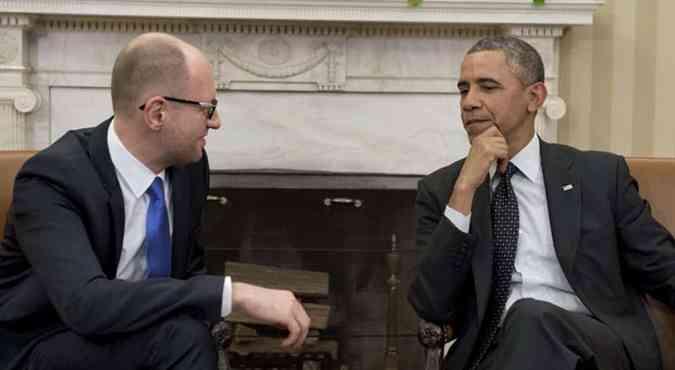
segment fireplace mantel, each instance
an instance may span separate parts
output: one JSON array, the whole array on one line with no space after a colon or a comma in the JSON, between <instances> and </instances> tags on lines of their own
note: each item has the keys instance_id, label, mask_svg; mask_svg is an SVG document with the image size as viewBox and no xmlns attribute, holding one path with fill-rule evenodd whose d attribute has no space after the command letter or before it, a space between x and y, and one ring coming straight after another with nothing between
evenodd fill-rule
<instances>
[{"instance_id":1,"label":"fireplace mantel","mask_svg":"<svg viewBox=\"0 0 675 370\"><path fill-rule=\"evenodd\" d=\"M572 25L591 24L594 10L602 4L603 0L548 0L543 7L533 5L531 0L425 0L423 6L416 8L407 7L405 0L372 0L368 1L346 0L195 0L87 0L2 0L0 6L1 12L41 15L65 15L117 17L149 17L194 19L263 20L353 22L437 23L452 24L545 24Z\"/></svg>"},{"instance_id":2,"label":"fireplace mantel","mask_svg":"<svg viewBox=\"0 0 675 370\"><path fill-rule=\"evenodd\" d=\"M559 39L567 26L592 24L593 12L604 2L600 0L547 0L544 6L534 6L531 0L425 0L421 7L409 8L404 0L134 0L0 0L0 132L0 149L42 149L68 130L96 124L111 115L110 74L117 53L131 38L143 32L158 31L171 33L203 50L213 64L223 128L209 134L207 147L213 169L227 171L263 169L394 175L422 175L463 156L469 147L459 119L457 81L464 52L478 39L487 35L506 34L524 38L535 46L544 58L549 96L537 119L537 131L545 140L557 142L557 122L566 112L565 102L558 96Z\"/></svg>"}]
</instances>

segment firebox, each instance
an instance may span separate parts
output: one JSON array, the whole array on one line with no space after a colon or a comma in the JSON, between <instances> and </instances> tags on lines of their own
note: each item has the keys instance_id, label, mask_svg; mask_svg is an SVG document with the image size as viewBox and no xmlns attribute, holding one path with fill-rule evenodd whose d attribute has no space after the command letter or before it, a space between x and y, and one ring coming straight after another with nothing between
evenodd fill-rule
<instances>
[{"instance_id":1,"label":"firebox","mask_svg":"<svg viewBox=\"0 0 675 370\"><path fill-rule=\"evenodd\" d=\"M411 176L275 171L214 171L211 176L211 189L203 232L209 273L223 273L225 261L249 263L283 268L325 272L330 276L330 291L327 301L331 308L327 329L318 332L313 340L337 342L337 349L330 367L337 370L378 370L387 369L420 369L423 365L423 352L417 341L417 317L405 298L413 276L418 253L414 241L414 202L417 177ZM255 359L258 369L265 360L265 353L257 353ZM270 365L280 357L271 353L267 357ZM391 295L393 285L399 286Z\"/></svg>"}]
</instances>

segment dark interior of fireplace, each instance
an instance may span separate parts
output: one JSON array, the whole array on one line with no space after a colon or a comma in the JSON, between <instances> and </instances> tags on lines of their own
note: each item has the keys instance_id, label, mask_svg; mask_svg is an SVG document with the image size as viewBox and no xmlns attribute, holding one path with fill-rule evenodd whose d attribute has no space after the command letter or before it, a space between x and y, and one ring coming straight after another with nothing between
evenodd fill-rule
<instances>
[{"instance_id":1,"label":"dark interior of fireplace","mask_svg":"<svg viewBox=\"0 0 675 370\"><path fill-rule=\"evenodd\" d=\"M405 298L413 276L418 253L414 241L414 177L385 178L361 177L354 179L338 175L323 175L320 179L310 176L299 177L291 174L276 174L253 178L248 174L226 172L212 174L212 183L203 232L204 241L207 247L207 264L210 273L223 274L225 260L294 269L327 272L330 276L330 292L327 301L331 309L327 328L318 334L318 340L337 341L337 357L330 362L330 370L384 370L387 339L396 347L395 369L418 369L423 367L423 351L417 340L417 317ZM394 244L399 268L400 287L391 300L389 280L392 272L387 260ZM387 320L390 301L397 303L396 326ZM265 361L265 353L257 355L256 361ZM269 362L272 369L275 356L269 355Z\"/></svg>"}]
</instances>

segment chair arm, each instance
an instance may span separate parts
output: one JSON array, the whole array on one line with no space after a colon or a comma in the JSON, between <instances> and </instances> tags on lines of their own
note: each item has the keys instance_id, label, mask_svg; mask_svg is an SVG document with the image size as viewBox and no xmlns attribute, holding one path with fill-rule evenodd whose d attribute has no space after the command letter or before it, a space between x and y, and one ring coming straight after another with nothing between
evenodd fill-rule
<instances>
[{"instance_id":1,"label":"chair arm","mask_svg":"<svg viewBox=\"0 0 675 370\"><path fill-rule=\"evenodd\" d=\"M646 294L643 296L643 300L646 305L648 313L656 332L660 349L662 360L663 370L675 370L675 354L672 350L675 345L675 309L674 309Z\"/></svg>"},{"instance_id":2,"label":"chair arm","mask_svg":"<svg viewBox=\"0 0 675 370\"><path fill-rule=\"evenodd\" d=\"M222 320L210 324L210 331L216 345L218 352L218 370L230 370L231 368L226 352L232 342L233 332L232 324Z\"/></svg>"},{"instance_id":3,"label":"chair arm","mask_svg":"<svg viewBox=\"0 0 675 370\"><path fill-rule=\"evenodd\" d=\"M419 319L418 324L418 338L421 344L425 349L425 370L442 370L444 345L452 339L453 332L451 327L448 325L440 326L422 319Z\"/></svg>"}]
</instances>

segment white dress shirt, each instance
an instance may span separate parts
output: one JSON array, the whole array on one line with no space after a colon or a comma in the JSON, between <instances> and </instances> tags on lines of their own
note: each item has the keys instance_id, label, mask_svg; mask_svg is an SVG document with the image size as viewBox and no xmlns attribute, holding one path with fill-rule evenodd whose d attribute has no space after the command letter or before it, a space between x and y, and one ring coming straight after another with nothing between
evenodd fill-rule
<instances>
[{"instance_id":1,"label":"white dress shirt","mask_svg":"<svg viewBox=\"0 0 675 370\"><path fill-rule=\"evenodd\" d=\"M569 311L590 315L589 311L576 295L563 272L553 244L548 205L541 163L540 142L538 136L534 135L530 142L510 160L518 169L511 179L512 185L518 201L519 215L519 227L518 242L514 273L511 280L511 293L505 307L503 318L512 304L523 298L531 298L551 303ZM445 215L459 230L468 233L470 225L470 215L466 216L454 209L446 206ZM495 176L497 169L493 166L490 170L490 185L493 193L501 179L500 175Z\"/></svg>"},{"instance_id":2,"label":"white dress shirt","mask_svg":"<svg viewBox=\"0 0 675 370\"><path fill-rule=\"evenodd\" d=\"M125 148L115 131L115 121L113 120L108 130L107 140L110 155L123 196L125 220L124 226L123 245L116 275L118 279L135 281L144 280L148 276L145 243L145 232L147 212L150 200L146 192L156 177L160 177L163 182L166 206L168 215L170 234L173 235L173 222L172 191L164 169L157 175L137 159ZM221 308L223 318L231 313L231 279L227 275L223 289Z\"/></svg>"}]
</instances>

